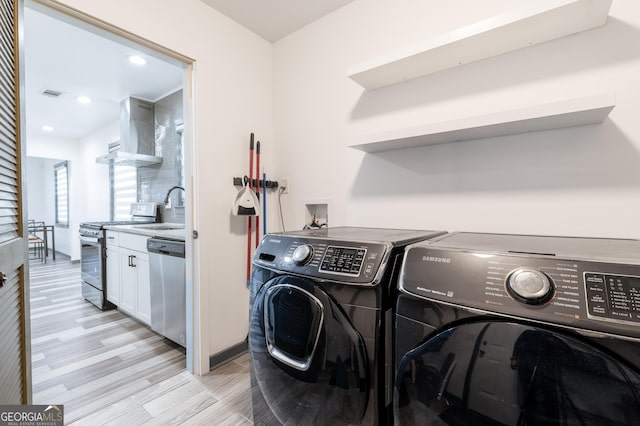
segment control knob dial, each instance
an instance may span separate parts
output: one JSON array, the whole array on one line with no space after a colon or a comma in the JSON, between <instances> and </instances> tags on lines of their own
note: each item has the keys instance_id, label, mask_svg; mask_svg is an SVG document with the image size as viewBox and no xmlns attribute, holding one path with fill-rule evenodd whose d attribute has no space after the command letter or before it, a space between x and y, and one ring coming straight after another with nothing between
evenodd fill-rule
<instances>
[{"instance_id":1,"label":"control knob dial","mask_svg":"<svg viewBox=\"0 0 640 426\"><path fill-rule=\"evenodd\" d=\"M292 258L295 264L300 265L304 265L310 261L313 256L313 250L312 246L305 244L297 246L293 253Z\"/></svg>"},{"instance_id":2,"label":"control knob dial","mask_svg":"<svg viewBox=\"0 0 640 426\"><path fill-rule=\"evenodd\" d=\"M510 273L507 278L506 285L507 290L512 297L521 302L528 304L543 304L550 300L554 292L554 286L552 280L544 273L536 269L524 268L518 268Z\"/></svg>"}]
</instances>

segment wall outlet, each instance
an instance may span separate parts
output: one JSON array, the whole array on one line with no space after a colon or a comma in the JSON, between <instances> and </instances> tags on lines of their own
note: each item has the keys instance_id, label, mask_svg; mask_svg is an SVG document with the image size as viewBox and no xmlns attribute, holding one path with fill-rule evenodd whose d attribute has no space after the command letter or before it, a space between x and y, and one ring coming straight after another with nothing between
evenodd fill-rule
<instances>
[{"instance_id":1,"label":"wall outlet","mask_svg":"<svg viewBox=\"0 0 640 426\"><path fill-rule=\"evenodd\" d=\"M278 184L280 188L285 188L282 190L282 194L286 194L289 193L289 188L290 190L288 178L286 177L283 178L279 178L278 180Z\"/></svg>"}]
</instances>

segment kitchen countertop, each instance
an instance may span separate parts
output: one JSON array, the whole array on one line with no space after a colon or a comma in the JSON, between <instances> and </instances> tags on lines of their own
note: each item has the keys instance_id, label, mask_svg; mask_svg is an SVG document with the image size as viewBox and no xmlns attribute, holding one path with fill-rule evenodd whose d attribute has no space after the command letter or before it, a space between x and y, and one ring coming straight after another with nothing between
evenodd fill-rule
<instances>
[{"instance_id":1,"label":"kitchen countertop","mask_svg":"<svg viewBox=\"0 0 640 426\"><path fill-rule=\"evenodd\" d=\"M108 230L129 233L151 237L170 238L185 241L186 232L184 228L184 224L174 223L155 223L153 224L125 225L105 225L104 228ZM175 228L173 229L161 229L167 227Z\"/></svg>"}]
</instances>

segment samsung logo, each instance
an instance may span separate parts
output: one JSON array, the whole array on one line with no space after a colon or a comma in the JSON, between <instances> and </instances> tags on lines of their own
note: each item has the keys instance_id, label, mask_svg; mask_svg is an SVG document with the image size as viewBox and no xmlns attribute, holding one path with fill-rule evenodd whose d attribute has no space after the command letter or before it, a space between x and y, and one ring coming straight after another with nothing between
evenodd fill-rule
<instances>
[{"instance_id":1,"label":"samsung logo","mask_svg":"<svg viewBox=\"0 0 640 426\"><path fill-rule=\"evenodd\" d=\"M274 243L281 243L282 241L278 239L270 239L269 242Z\"/></svg>"},{"instance_id":2,"label":"samsung logo","mask_svg":"<svg viewBox=\"0 0 640 426\"><path fill-rule=\"evenodd\" d=\"M424 261L440 263L451 263L451 259L449 258L438 257L432 256L423 256L422 259Z\"/></svg>"}]
</instances>

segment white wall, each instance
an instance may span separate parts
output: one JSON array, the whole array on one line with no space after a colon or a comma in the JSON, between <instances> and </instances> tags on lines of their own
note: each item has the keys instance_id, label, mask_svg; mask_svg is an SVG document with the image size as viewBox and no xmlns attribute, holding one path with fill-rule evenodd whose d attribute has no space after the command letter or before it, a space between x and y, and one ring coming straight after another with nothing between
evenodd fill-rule
<instances>
[{"instance_id":1,"label":"white wall","mask_svg":"<svg viewBox=\"0 0 640 426\"><path fill-rule=\"evenodd\" d=\"M81 140L81 161L83 165L84 178L81 183L80 192L82 195L80 216L84 219L81 221L97 221L110 220L110 205L109 166L106 164L100 164L96 163L96 157L107 153L109 144L119 140L120 124L117 120L95 131Z\"/></svg>"},{"instance_id":2,"label":"white wall","mask_svg":"<svg viewBox=\"0 0 640 426\"><path fill-rule=\"evenodd\" d=\"M230 204L237 190L232 186L232 177L243 174L248 167L248 141L250 132L254 132L263 143L263 159L267 161L272 158L272 50L270 44L198 0L173 1L169 0L64 0L60 2L185 55L195 59L193 76L194 134L195 203L194 226L200 237L195 242L196 280L200 281L203 320L209 325L208 348L211 355L243 341L248 333L248 291L245 287L246 219L230 216Z\"/></svg>"},{"instance_id":3,"label":"white wall","mask_svg":"<svg viewBox=\"0 0 640 426\"><path fill-rule=\"evenodd\" d=\"M119 139L119 124L114 122L96 131L81 140L75 140L35 135L27 135L27 157L35 157L50 158L69 161L69 228L55 227L56 250L69 255L72 261L80 260L80 246L78 238L79 223L87 221L109 220L109 181L108 166L95 163L96 156L107 153L108 144ZM27 181L31 184L31 171L27 163ZM49 179L53 182L53 170ZM35 189L28 188L29 193ZM31 195L27 196L31 202Z\"/></svg>"},{"instance_id":4,"label":"white wall","mask_svg":"<svg viewBox=\"0 0 640 426\"><path fill-rule=\"evenodd\" d=\"M42 221L48 225L54 223L55 219L55 194L53 172L54 165L62 160L34 157L27 157L26 161L27 167L27 200L28 216L29 220Z\"/></svg>"},{"instance_id":5,"label":"white wall","mask_svg":"<svg viewBox=\"0 0 640 426\"><path fill-rule=\"evenodd\" d=\"M76 140L35 135L28 135L26 143L27 156L55 159L62 161L69 160L69 227L55 227L56 250L69 255L72 260L80 260L80 250L78 240L78 226L81 221L79 214L79 204L78 189L82 184L83 179L82 174L81 147L80 142ZM30 171L27 167L27 179L30 183ZM53 170L49 178L53 181Z\"/></svg>"},{"instance_id":6,"label":"white wall","mask_svg":"<svg viewBox=\"0 0 640 426\"><path fill-rule=\"evenodd\" d=\"M640 238L640 160L640 127L637 115L640 98L640 2L614 1L607 26L374 91L367 91L346 76L348 67L505 11L535 1L513 0L426 2L422 0L358 0L274 44L274 110L278 173L289 177L290 194L282 197L289 229L303 226L303 199L330 199L329 224L493 232ZM345 147L360 135L428 124L561 99L607 92L617 92L617 105L604 124L372 154L367 154Z\"/></svg>"},{"instance_id":7,"label":"white wall","mask_svg":"<svg viewBox=\"0 0 640 426\"><path fill-rule=\"evenodd\" d=\"M60 160L35 157L26 157L27 177L27 205L28 219L38 222L43 222L48 225L53 225L55 222L55 203L54 172L54 165L61 161ZM56 241L56 251L68 254L69 250L68 246L60 246L61 241ZM52 248L52 241L48 233L48 247Z\"/></svg>"}]
</instances>

